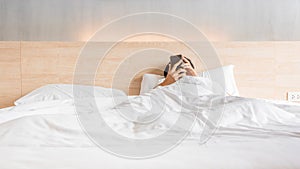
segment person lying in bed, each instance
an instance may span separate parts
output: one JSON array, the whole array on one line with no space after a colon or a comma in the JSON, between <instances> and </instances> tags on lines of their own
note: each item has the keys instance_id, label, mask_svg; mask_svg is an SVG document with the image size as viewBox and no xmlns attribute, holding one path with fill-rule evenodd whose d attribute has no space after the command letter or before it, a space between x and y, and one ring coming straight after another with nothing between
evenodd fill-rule
<instances>
[{"instance_id":1,"label":"person lying in bed","mask_svg":"<svg viewBox=\"0 0 300 169\"><path fill-rule=\"evenodd\" d=\"M179 55L177 56L182 58L176 63L172 66L171 62L167 65L164 71L165 80L157 86L164 86L169 85L174 83L181 78L185 76L197 76L197 71L196 73L195 68L191 60L188 58L184 56ZM179 67L179 68L176 67L180 66Z\"/></svg>"}]
</instances>

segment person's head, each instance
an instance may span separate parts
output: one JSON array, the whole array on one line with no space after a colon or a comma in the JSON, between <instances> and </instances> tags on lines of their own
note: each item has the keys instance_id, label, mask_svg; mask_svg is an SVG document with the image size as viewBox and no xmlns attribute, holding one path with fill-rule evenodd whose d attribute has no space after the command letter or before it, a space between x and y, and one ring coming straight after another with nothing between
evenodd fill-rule
<instances>
[{"instance_id":1,"label":"person's head","mask_svg":"<svg viewBox=\"0 0 300 169\"><path fill-rule=\"evenodd\" d=\"M168 74L169 68L170 61L166 66L164 72L164 77L166 78ZM195 68L191 60L188 58L184 56L189 62L193 69Z\"/></svg>"}]
</instances>

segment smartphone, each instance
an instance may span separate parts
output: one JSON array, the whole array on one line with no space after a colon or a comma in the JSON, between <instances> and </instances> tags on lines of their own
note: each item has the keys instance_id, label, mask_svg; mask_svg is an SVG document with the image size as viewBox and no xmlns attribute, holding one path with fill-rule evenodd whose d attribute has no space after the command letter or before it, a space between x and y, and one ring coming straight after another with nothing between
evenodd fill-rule
<instances>
[{"instance_id":1,"label":"smartphone","mask_svg":"<svg viewBox=\"0 0 300 169\"><path fill-rule=\"evenodd\" d=\"M179 61L182 59L182 55L181 54L179 55L170 56L170 60L171 66L172 67ZM181 64L177 66L176 70L178 70L181 66Z\"/></svg>"}]
</instances>

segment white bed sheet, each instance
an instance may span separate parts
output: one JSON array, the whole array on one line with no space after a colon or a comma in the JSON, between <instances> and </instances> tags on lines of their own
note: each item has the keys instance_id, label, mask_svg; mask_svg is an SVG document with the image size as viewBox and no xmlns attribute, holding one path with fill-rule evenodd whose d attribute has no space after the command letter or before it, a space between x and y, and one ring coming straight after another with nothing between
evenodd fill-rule
<instances>
[{"instance_id":1,"label":"white bed sheet","mask_svg":"<svg viewBox=\"0 0 300 169\"><path fill-rule=\"evenodd\" d=\"M136 160L121 158L108 153L104 151L92 143L82 130L79 124L75 111L73 100L48 101L22 105L0 110L0 169L21 169L25 168L36 169L94 169L103 168L108 169L161 168L184 169L188 168L195 169L203 168L222 169L234 168L251 169L255 168L262 169L279 168L292 169L300 168L300 161L298 155L300 151L300 106L278 102L269 102L262 100L242 98L240 97L227 97L226 106L223 116L218 129L214 134L209 141L204 144L199 145L198 137L189 137L175 148L165 154L148 159ZM114 106L112 98L95 98L105 115L112 116L117 115L112 112ZM136 104L137 109L145 107L147 96L137 96L130 99L131 103ZM193 99L195 103L204 101L206 97L202 98L198 98ZM174 86L159 89L170 92ZM125 104L120 104L118 108L124 108ZM213 95L209 98L221 98ZM111 123L118 123L122 126L119 120ZM162 123L169 123L163 119ZM150 130L140 131L148 133ZM198 136L196 131L194 136ZM149 149L153 148L149 145Z\"/></svg>"},{"instance_id":2,"label":"white bed sheet","mask_svg":"<svg viewBox=\"0 0 300 169\"><path fill-rule=\"evenodd\" d=\"M254 169L252 168L263 169L277 168L294 169L299 168L299 158L295 152L299 152L300 148L299 143L299 139L291 138L271 138L267 139L248 139L247 143L244 139L234 141L230 140L224 140L220 141L213 139L206 145L200 146L194 142L185 142L165 155L154 158L142 160L132 160L120 158L102 151L101 149L94 147L69 147L65 146L59 147L48 147L44 146L38 147L0 147L1 165L1 169L17 169L21 168L40 169L40 168L47 169L97 169L101 168L110 169L118 169L151 168L155 169L159 168L163 169L168 168L184 169L189 168L193 169L206 168L226 169L231 168Z\"/></svg>"}]
</instances>

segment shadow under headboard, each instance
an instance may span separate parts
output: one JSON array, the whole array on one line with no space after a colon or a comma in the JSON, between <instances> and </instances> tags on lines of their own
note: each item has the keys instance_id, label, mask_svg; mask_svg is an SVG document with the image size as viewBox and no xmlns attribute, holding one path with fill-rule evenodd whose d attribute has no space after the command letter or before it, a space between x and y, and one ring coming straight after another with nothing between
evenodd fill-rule
<instances>
[{"instance_id":1,"label":"shadow under headboard","mask_svg":"<svg viewBox=\"0 0 300 169\"><path fill-rule=\"evenodd\" d=\"M235 75L237 83L241 96L277 99L285 99L287 91L299 91L300 85L300 42L235 42L214 42L213 44L218 54L223 65L231 64L235 65ZM81 50L85 43L81 42L21 42L0 42L0 107L4 107L11 106L16 99L43 85L57 83L72 83L76 62ZM99 65L95 80L95 85L118 88L132 95L139 93L141 79L144 73L149 73L162 74L162 70L167 62L170 53L181 53L190 57L194 61L198 71L203 71L205 68L199 59L184 45L176 42L123 42L110 51ZM164 50L163 52L148 52L141 57L136 51L145 48L158 48ZM104 46L110 44L103 42L95 42L95 48L100 49Z\"/></svg>"}]
</instances>

